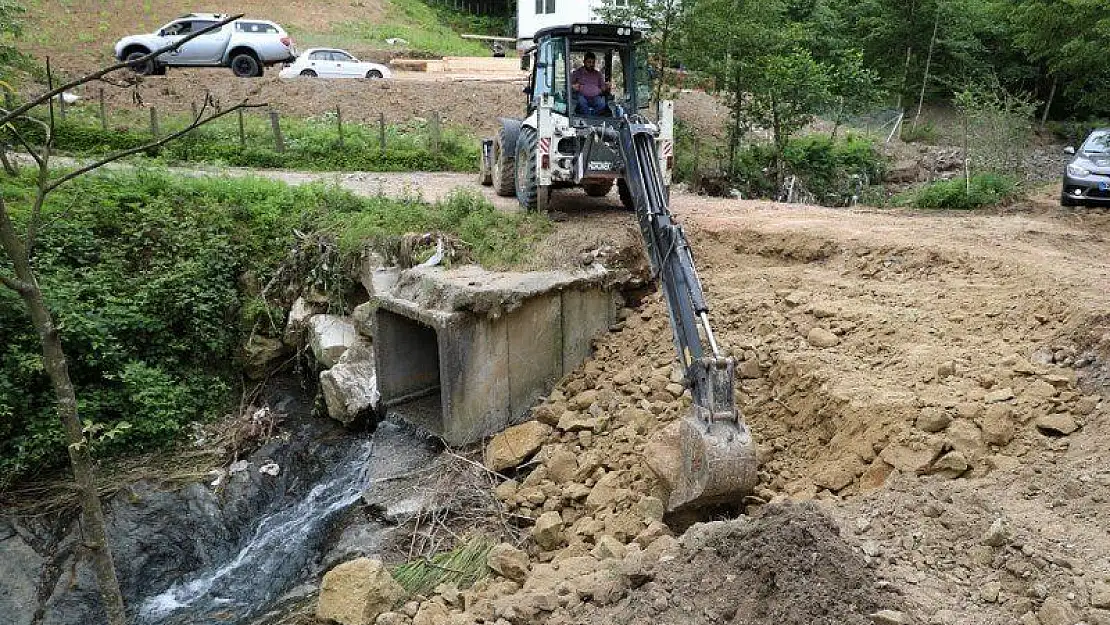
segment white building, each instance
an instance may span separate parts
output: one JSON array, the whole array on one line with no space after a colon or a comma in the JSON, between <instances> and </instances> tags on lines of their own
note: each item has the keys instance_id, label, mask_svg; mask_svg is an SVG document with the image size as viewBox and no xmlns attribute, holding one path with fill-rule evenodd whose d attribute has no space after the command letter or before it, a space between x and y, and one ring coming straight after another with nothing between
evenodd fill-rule
<instances>
[{"instance_id":1,"label":"white building","mask_svg":"<svg viewBox=\"0 0 1110 625\"><path fill-rule=\"evenodd\" d=\"M597 10L604 5L627 6L628 0L519 0L518 4L517 45L519 50L530 46L535 32L546 27L600 21Z\"/></svg>"}]
</instances>

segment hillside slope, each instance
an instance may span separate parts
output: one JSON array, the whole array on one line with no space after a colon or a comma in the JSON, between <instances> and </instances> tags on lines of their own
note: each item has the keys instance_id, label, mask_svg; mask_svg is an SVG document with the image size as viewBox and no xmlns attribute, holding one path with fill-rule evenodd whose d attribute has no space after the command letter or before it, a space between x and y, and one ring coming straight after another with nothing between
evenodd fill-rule
<instances>
[{"instance_id":1,"label":"hillside slope","mask_svg":"<svg viewBox=\"0 0 1110 625\"><path fill-rule=\"evenodd\" d=\"M250 17L270 19L282 24L293 36L299 48L317 45L340 46L365 57L384 60L393 56L458 54L483 55L486 51L482 45L461 38L441 22L435 10L417 0L353 0L346 2L332 2L328 0L287 0L281 3L262 0L211 0L199 4L182 0L28 0L22 48L41 62L48 56L63 71L86 70L110 60L114 42L124 35L152 31L174 18L191 11L241 12ZM407 46L390 46L384 39L400 37L409 42Z\"/></svg>"}]
</instances>

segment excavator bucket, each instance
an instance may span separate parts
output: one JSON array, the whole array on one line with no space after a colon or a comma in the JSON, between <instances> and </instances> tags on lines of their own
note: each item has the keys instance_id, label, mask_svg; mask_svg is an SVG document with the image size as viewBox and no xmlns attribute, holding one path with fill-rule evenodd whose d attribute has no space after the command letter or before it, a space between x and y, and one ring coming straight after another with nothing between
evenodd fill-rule
<instances>
[{"instance_id":1,"label":"excavator bucket","mask_svg":"<svg viewBox=\"0 0 1110 625\"><path fill-rule=\"evenodd\" d=\"M694 398L692 413L673 422L658 433L645 448L644 456L649 467L661 481L668 492L666 507L668 512L676 512L708 506L742 501L756 487L758 464L756 450L750 431L740 416L733 402L733 379L734 363L731 359L706 357L694 362L688 371L692 374L691 387Z\"/></svg>"}]
</instances>

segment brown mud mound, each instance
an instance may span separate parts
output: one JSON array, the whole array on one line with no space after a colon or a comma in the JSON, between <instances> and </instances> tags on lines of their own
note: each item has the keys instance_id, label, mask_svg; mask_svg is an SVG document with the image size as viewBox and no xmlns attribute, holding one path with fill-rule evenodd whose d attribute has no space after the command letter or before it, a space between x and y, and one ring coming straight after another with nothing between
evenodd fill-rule
<instances>
[{"instance_id":1,"label":"brown mud mound","mask_svg":"<svg viewBox=\"0 0 1110 625\"><path fill-rule=\"evenodd\" d=\"M871 623L870 615L881 610L898 609L900 598L877 581L862 557L841 537L835 524L814 503L766 505L755 516L695 525L682 537L678 558L660 562L655 569L655 579L630 593L628 597L613 606L601 607L585 604L572 614L552 619L552 623L700 624L729 623L752 625L842 625Z\"/></svg>"}]
</instances>

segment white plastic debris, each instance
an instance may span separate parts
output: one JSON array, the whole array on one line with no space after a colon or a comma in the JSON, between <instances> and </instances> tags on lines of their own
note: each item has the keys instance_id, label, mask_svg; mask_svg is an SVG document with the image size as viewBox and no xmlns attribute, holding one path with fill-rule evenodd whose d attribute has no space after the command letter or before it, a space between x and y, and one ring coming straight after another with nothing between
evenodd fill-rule
<instances>
[{"instance_id":1,"label":"white plastic debris","mask_svg":"<svg viewBox=\"0 0 1110 625\"><path fill-rule=\"evenodd\" d=\"M259 468L259 473L269 475L275 477L279 474L280 468L278 464L272 462L264 465Z\"/></svg>"},{"instance_id":2,"label":"white plastic debris","mask_svg":"<svg viewBox=\"0 0 1110 625\"><path fill-rule=\"evenodd\" d=\"M212 476L215 478L209 485L213 488L219 488L227 476L227 472L221 469L215 469L208 472L207 475Z\"/></svg>"},{"instance_id":3,"label":"white plastic debris","mask_svg":"<svg viewBox=\"0 0 1110 625\"><path fill-rule=\"evenodd\" d=\"M240 460L231 464L228 469L228 473L233 475L234 474L244 471L248 469L250 464L248 460Z\"/></svg>"}]
</instances>

